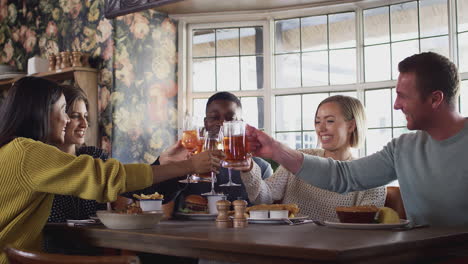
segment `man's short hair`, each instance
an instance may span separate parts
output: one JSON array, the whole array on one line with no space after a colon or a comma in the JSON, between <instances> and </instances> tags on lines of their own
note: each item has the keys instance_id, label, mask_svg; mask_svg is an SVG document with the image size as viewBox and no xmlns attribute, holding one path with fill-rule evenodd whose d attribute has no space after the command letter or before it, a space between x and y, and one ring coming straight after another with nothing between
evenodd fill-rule
<instances>
[{"instance_id":1,"label":"man's short hair","mask_svg":"<svg viewBox=\"0 0 468 264\"><path fill-rule=\"evenodd\" d=\"M460 84L458 70L454 63L447 58L434 52L423 52L425 53L416 54L406 58L398 64L399 73L407 73L414 72L416 75L416 82L422 98L426 98L430 94L435 91L439 90L443 92L445 102L452 106L456 106L456 100L459 94L459 88Z\"/></svg>"},{"instance_id":2,"label":"man's short hair","mask_svg":"<svg viewBox=\"0 0 468 264\"><path fill-rule=\"evenodd\" d=\"M224 100L236 103L239 108L242 108L242 106L241 102L239 98L233 94L229 92L218 92L210 97L206 105L206 109L213 101L218 100Z\"/></svg>"}]
</instances>

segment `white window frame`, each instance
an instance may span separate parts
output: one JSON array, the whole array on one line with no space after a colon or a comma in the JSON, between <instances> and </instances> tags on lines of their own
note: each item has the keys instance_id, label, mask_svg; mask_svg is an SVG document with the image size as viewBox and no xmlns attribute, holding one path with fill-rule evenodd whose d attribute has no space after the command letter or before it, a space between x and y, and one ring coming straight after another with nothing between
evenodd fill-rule
<instances>
[{"instance_id":1,"label":"white window frame","mask_svg":"<svg viewBox=\"0 0 468 264\"><path fill-rule=\"evenodd\" d=\"M396 80L372 82L364 83L364 54L363 19L363 10L373 8L401 3L416 1L417 0L377 0L370 2L359 2L329 5L325 6L310 5L291 10L273 10L238 12L228 12L204 14L172 15L170 17L179 21L179 41L178 45L179 55L178 129L180 137L184 113L192 113L192 100L198 98L207 98L215 92L192 92L192 63L191 48L192 40L191 33L193 29L199 29L229 27L263 26L264 54L264 89L244 91L237 91L231 92L241 97L250 96L262 96L264 100L264 130L271 135L275 135L275 97L279 95L288 95L327 92L348 91L356 91L358 99L364 102L364 94L366 90L396 87ZM357 80L356 84L287 88L275 89L274 20L319 15L325 15L343 12L356 12L356 59ZM448 22L449 30L448 34L449 42L450 59L458 66L458 54L456 24L456 0L448 0ZM462 79L468 79L468 72L460 74ZM359 151L359 155L363 156L365 151L363 146ZM341 1L333 1L338 4Z\"/></svg>"}]
</instances>

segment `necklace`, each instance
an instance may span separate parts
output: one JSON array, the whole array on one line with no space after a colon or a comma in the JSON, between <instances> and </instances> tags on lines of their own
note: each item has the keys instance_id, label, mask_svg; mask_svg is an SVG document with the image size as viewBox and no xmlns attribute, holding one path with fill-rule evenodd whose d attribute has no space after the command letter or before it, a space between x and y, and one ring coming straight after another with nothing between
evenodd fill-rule
<instances>
[{"instance_id":1,"label":"necklace","mask_svg":"<svg viewBox=\"0 0 468 264\"><path fill-rule=\"evenodd\" d=\"M344 159L340 159L343 161L347 161L351 159L352 158L352 154L350 153L349 153L348 157ZM324 157L331 158L335 159L333 157L333 155L327 156L327 152L328 154L327 150L324 150Z\"/></svg>"}]
</instances>

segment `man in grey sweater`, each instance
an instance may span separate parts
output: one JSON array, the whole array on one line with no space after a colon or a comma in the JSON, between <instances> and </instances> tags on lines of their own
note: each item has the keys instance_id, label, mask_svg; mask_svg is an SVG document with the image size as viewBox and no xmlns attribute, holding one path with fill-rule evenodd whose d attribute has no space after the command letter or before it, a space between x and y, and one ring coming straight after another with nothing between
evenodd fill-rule
<instances>
[{"instance_id":1,"label":"man in grey sweater","mask_svg":"<svg viewBox=\"0 0 468 264\"><path fill-rule=\"evenodd\" d=\"M429 52L411 56L399 63L399 75L396 89L397 95L394 108L403 112L406 117L408 130L417 130L416 133L405 134L389 142L380 152L354 161L346 162L306 155L288 148L261 131L251 127L248 130L249 141L252 151L255 155L275 160L296 175L311 184L321 188L343 193L368 189L383 185L395 180L399 180L403 200L408 218L415 224L429 224L435 226L457 226L468 225L468 200L466 196L468 189L468 121L457 112L456 105L460 85L457 67L446 58L435 53Z\"/></svg>"}]
</instances>

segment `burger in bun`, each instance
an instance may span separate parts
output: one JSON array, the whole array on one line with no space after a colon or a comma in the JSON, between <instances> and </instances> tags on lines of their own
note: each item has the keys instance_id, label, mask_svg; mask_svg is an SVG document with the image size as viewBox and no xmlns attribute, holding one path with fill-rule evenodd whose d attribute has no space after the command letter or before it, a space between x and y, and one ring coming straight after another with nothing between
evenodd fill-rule
<instances>
[{"instance_id":1,"label":"burger in bun","mask_svg":"<svg viewBox=\"0 0 468 264\"><path fill-rule=\"evenodd\" d=\"M199 195L189 195L185 197L185 211L188 213L193 213L206 214L208 213L208 209L207 205L208 203L207 199Z\"/></svg>"}]
</instances>

